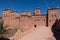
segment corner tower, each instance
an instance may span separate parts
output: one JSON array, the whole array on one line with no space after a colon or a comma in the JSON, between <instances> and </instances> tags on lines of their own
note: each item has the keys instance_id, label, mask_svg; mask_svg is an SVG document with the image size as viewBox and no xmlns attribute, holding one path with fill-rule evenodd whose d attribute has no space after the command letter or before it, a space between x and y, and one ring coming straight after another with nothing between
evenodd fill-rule
<instances>
[{"instance_id":1,"label":"corner tower","mask_svg":"<svg viewBox=\"0 0 60 40\"><path fill-rule=\"evenodd\" d=\"M52 26L55 22L57 18L58 19L59 18L58 14L59 16L58 12L59 14L59 8L49 8L48 11L48 26Z\"/></svg>"},{"instance_id":2,"label":"corner tower","mask_svg":"<svg viewBox=\"0 0 60 40\"><path fill-rule=\"evenodd\" d=\"M35 11L35 15L40 15L41 14L40 9L41 8L36 8Z\"/></svg>"}]
</instances>

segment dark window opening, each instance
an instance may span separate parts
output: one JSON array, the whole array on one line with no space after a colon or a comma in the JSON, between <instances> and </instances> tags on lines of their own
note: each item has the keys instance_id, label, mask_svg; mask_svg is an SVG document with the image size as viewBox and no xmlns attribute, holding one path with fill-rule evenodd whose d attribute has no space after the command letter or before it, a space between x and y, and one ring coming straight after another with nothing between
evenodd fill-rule
<instances>
[{"instance_id":1,"label":"dark window opening","mask_svg":"<svg viewBox=\"0 0 60 40\"><path fill-rule=\"evenodd\" d=\"M39 18L38 21L40 21Z\"/></svg>"},{"instance_id":2,"label":"dark window opening","mask_svg":"<svg viewBox=\"0 0 60 40\"><path fill-rule=\"evenodd\" d=\"M53 15L52 16L53 18Z\"/></svg>"},{"instance_id":3,"label":"dark window opening","mask_svg":"<svg viewBox=\"0 0 60 40\"><path fill-rule=\"evenodd\" d=\"M56 14L55 17L57 17Z\"/></svg>"},{"instance_id":4,"label":"dark window opening","mask_svg":"<svg viewBox=\"0 0 60 40\"><path fill-rule=\"evenodd\" d=\"M44 21L46 20L44 19L43 19Z\"/></svg>"},{"instance_id":5,"label":"dark window opening","mask_svg":"<svg viewBox=\"0 0 60 40\"><path fill-rule=\"evenodd\" d=\"M33 26L36 28L36 25Z\"/></svg>"},{"instance_id":6,"label":"dark window opening","mask_svg":"<svg viewBox=\"0 0 60 40\"><path fill-rule=\"evenodd\" d=\"M51 20L50 21L51 23Z\"/></svg>"}]
</instances>

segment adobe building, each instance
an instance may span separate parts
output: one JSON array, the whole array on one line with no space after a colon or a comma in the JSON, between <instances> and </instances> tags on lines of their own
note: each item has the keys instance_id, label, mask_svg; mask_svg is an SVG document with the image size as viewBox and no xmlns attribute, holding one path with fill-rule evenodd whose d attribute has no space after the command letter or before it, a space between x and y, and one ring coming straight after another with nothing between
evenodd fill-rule
<instances>
[{"instance_id":1,"label":"adobe building","mask_svg":"<svg viewBox=\"0 0 60 40\"><path fill-rule=\"evenodd\" d=\"M19 28L23 31L29 30L30 28L35 27L45 26L49 27L50 25L50 27L55 23L56 19L59 19L59 8L50 8L47 10L47 14L42 14L39 8L36 8L34 13L30 12L31 11L22 12L22 14L21 14L18 12L14 11L10 9L3 10L2 18L3 24L4 27L11 28Z\"/></svg>"}]
</instances>

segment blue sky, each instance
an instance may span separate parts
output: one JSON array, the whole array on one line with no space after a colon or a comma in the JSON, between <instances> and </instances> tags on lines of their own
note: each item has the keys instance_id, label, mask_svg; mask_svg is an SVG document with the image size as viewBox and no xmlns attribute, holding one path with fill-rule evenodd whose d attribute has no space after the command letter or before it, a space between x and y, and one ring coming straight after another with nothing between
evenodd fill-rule
<instances>
[{"instance_id":1,"label":"blue sky","mask_svg":"<svg viewBox=\"0 0 60 40\"><path fill-rule=\"evenodd\" d=\"M60 9L60 0L0 0L0 16L2 14L2 10L6 9L10 9L15 10L19 12L30 10L32 12L34 12L34 9L38 7L39 8L40 8L42 13L47 13L47 9L50 8L54 8L58 6Z\"/></svg>"}]
</instances>

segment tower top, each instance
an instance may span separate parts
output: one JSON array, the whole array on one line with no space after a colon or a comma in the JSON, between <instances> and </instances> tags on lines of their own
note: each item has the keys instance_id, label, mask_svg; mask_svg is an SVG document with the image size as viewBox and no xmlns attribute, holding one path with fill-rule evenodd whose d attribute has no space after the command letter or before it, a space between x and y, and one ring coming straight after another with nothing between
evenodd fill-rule
<instances>
[{"instance_id":1,"label":"tower top","mask_svg":"<svg viewBox=\"0 0 60 40\"><path fill-rule=\"evenodd\" d=\"M35 10L39 9L40 11L40 8L35 8Z\"/></svg>"},{"instance_id":2,"label":"tower top","mask_svg":"<svg viewBox=\"0 0 60 40\"><path fill-rule=\"evenodd\" d=\"M35 8L35 15L40 15L41 13L40 8Z\"/></svg>"},{"instance_id":3,"label":"tower top","mask_svg":"<svg viewBox=\"0 0 60 40\"><path fill-rule=\"evenodd\" d=\"M10 9L6 9L2 11L8 12L6 11L11 12L13 12L20 13L15 10Z\"/></svg>"},{"instance_id":4,"label":"tower top","mask_svg":"<svg viewBox=\"0 0 60 40\"><path fill-rule=\"evenodd\" d=\"M48 10L50 10L59 9L59 7L55 7L57 8L48 8Z\"/></svg>"},{"instance_id":5,"label":"tower top","mask_svg":"<svg viewBox=\"0 0 60 40\"><path fill-rule=\"evenodd\" d=\"M6 11L10 10L11 11L13 9L6 9L2 11Z\"/></svg>"}]
</instances>

